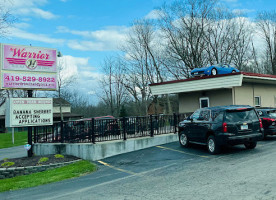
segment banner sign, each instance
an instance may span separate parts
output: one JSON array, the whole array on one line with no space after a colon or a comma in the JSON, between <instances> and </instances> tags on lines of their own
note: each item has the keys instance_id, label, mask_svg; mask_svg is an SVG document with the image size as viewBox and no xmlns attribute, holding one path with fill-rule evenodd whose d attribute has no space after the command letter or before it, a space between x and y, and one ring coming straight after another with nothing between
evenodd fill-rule
<instances>
[{"instance_id":1,"label":"banner sign","mask_svg":"<svg viewBox=\"0 0 276 200\"><path fill-rule=\"evenodd\" d=\"M53 99L51 98L9 98L7 102L6 116L5 121L5 126L8 127L14 127L35 126L39 126L52 125L53 123Z\"/></svg>"},{"instance_id":2,"label":"banner sign","mask_svg":"<svg viewBox=\"0 0 276 200\"><path fill-rule=\"evenodd\" d=\"M41 88L49 89L53 89L55 90L57 86L56 83L56 75L48 74L29 74L17 72L11 73L4 73L3 71L2 76L2 87L3 89L10 88L32 89Z\"/></svg>"},{"instance_id":3,"label":"banner sign","mask_svg":"<svg viewBox=\"0 0 276 200\"><path fill-rule=\"evenodd\" d=\"M56 50L52 49L48 49L28 46L10 45L3 44L3 50L4 54L3 57L4 61L2 69L7 70L33 71L48 72L56 72L56 60L57 62L56 54Z\"/></svg>"},{"instance_id":4,"label":"banner sign","mask_svg":"<svg viewBox=\"0 0 276 200\"><path fill-rule=\"evenodd\" d=\"M19 45L1 44L1 79L2 77L1 85L1 89L27 89L50 90L56 90L57 84L57 52L55 49L51 49L45 48Z\"/></svg>"}]
</instances>

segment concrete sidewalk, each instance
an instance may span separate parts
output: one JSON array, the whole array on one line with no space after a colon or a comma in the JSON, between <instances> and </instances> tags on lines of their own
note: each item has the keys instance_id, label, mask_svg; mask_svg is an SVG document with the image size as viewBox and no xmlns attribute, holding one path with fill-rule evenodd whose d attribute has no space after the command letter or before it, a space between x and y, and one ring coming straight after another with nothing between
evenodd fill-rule
<instances>
[{"instance_id":1,"label":"concrete sidewalk","mask_svg":"<svg viewBox=\"0 0 276 200\"><path fill-rule=\"evenodd\" d=\"M7 148L0 149L0 160L3 160L5 158L12 158L27 157L27 152L24 148L24 145L15 147Z\"/></svg>"}]
</instances>

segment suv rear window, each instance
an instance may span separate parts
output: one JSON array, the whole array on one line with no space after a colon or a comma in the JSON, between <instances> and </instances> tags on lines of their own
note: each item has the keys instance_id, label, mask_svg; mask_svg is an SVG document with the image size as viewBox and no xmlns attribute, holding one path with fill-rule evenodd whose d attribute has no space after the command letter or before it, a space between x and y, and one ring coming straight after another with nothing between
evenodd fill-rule
<instances>
[{"instance_id":1,"label":"suv rear window","mask_svg":"<svg viewBox=\"0 0 276 200\"><path fill-rule=\"evenodd\" d=\"M250 121L257 121L258 119L257 115L253 109L249 110L234 110L226 111L226 117L225 121L228 122L233 122Z\"/></svg>"},{"instance_id":2,"label":"suv rear window","mask_svg":"<svg viewBox=\"0 0 276 200\"><path fill-rule=\"evenodd\" d=\"M269 116L269 117L274 118L276 118L276 110L272 110L267 112Z\"/></svg>"}]
</instances>

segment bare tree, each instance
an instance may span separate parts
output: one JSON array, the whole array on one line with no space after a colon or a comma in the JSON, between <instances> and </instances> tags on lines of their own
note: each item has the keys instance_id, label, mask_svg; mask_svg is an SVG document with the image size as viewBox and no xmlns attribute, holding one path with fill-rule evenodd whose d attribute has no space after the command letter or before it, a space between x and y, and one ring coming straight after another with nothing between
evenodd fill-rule
<instances>
[{"instance_id":1,"label":"bare tree","mask_svg":"<svg viewBox=\"0 0 276 200\"><path fill-rule=\"evenodd\" d=\"M189 73L190 69L197 67L201 67L207 64L207 60L205 54L206 45L206 41L204 37L208 23L208 17L210 13L214 7L216 2L215 0L185 0L183 1L178 1L173 4L169 6L164 5L160 10L160 18L159 22L161 29L165 35L164 40L167 40L167 53L170 57L174 59L177 64L173 67L179 68L183 72L184 77L189 77ZM179 72L178 68L176 71Z\"/></svg>"},{"instance_id":2,"label":"bare tree","mask_svg":"<svg viewBox=\"0 0 276 200\"><path fill-rule=\"evenodd\" d=\"M122 83L122 80L125 80L124 73L123 63L118 59L111 58L107 58L102 68L104 73L104 75L101 80L100 83L103 94L102 92L99 96L105 103L109 108L110 114L113 115L118 116L121 108L122 104L127 101L128 97L126 89Z\"/></svg>"},{"instance_id":3,"label":"bare tree","mask_svg":"<svg viewBox=\"0 0 276 200\"><path fill-rule=\"evenodd\" d=\"M185 77L189 78L189 73L191 69L214 64L232 64L240 69L242 69L248 66L252 56L252 46L250 45L252 42L252 29L248 21L243 17L242 13L234 13L225 8L219 6L216 0L186 0L182 1L177 1L169 6L165 5L160 10L160 19L159 21L160 27L164 34L164 38L167 42L167 57L166 61L168 70L178 79Z\"/></svg>"},{"instance_id":4,"label":"bare tree","mask_svg":"<svg viewBox=\"0 0 276 200\"><path fill-rule=\"evenodd\" d=\"M67 87L69 87L76 83L77 79L77 75L73 74L69 75L71 74L68 72L67 62L66 59L62 58L59 58L57 64L57 94L56 96L60 98L63 96L63 92L69 88Z\"/></svg>"},{"instance_id":5,"label":"bare tree","mask_svg":"<svg viewBox=\"0 0 276 200\"><path fill-rule=\"evenodd\" d=\"M241 13L234 13L225 8L215 7L209 15L208 20L209 21L208 26L204 35L206 42L207 46L206 51L208 59L208 64L234 64L237 68L242 69L249 65L248 64L252 56L251 44L252 42L252 35L253 31L248 21L243 17Z\"/></svg>"},{"instance_id":6,"label":"bare tree","mask_svg":"<svg viewBox=\"0 0 276 200\"><path fill-rule=\"evenodd\" d=\"M11 2L7 1L9 0L5 0L1 2L0 3L0 37L5 37L9 32L9 27L15 22L16 18L12 15L10 11L7 7L6 4Z\"/></svg>"},{"instance_id":7,"label":"bare tree","mask_svg":"<svg viewBox=\"0 0 276 200\"><path fill-rule=\"evenodd\" d=\"M68 90L69 87L76 83L77 77L76 75L69 75L67 66L66 59L62 58L60 58L57 63L57 93L55 96L59 97L57 98L62 98L66 99L66 97L68 94L69 93L65 90ZM63 121L63 114L61 102L59 106L60 108L60 113L61 121Z\"/></svg>"},{"instance_id":8,"label":"bare tree","mask_svg":"<svg viewBox=\"0 0 276 200\"><path fill-rule=\"evenodd\" d=\"M257 25L260 29L260 33L263 40L265 44L263 59L264 59L264 64L268 73L276 74L276 11L271 11L269 12L262 12L258 14L257 21Z\"/></svg>"},{"instance_id":9,"label":"bare tree","mask_svg":"<svg viewBox=\"0 0 276 200\"><path fill-rule=\"evenodd\" d=\"M150 98L151 98L149 89L148 84L166 81L171 76L166 65L165 59L164 46L160 40L160 37L155 25L152 20L144 20L137 20L134 22L128 37L127 43L123 46L123 50L128 56L127 62L126 69L127 82L125 82L125 86L129 92L133 97L140 108L142 115L147 114L147 111ZM167 108L167 112L171 112L170 102L167 102L169 106ZM155 102L158 104L158 100L157 97L153 97Z\"/></svg>"}]
</instances>

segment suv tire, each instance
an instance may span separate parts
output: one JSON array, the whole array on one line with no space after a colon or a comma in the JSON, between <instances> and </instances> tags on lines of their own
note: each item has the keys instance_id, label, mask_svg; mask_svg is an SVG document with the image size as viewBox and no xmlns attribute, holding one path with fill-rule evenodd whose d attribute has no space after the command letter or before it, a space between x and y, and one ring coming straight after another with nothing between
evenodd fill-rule
<instances>
[{"instance_id":1,"label":"suv tire","mask_svg":"<svg viewBox=\"0 0 276 200\"><path fill-rule=\"evenodd\" d=\"M248 142L244 144L246 149L254 149L256 147L257 143L258 142Z\"/></svg>"},{"instance_id":2,"label":"suv tire","mask_svg":"<svg viewBox=\"0 0 276 200\"><path fill-rule=\"evenodd\" d=\"M179 142L182 147L188 147L189 143L189 141L186 134L183 132L181 132L179 136Z\"/></svg>"},{"instance_id":3,"label":"suv tire","mask_svg":"<svg viewBox=\"0 0 276 200\"><path fill-rule=\"evenodd\" d=\"M220 153L221 148L217 143L214 136L212 135L208 137L207 142L207 147L210 154L216 154Z\"/></svg>"}]
</instances>

